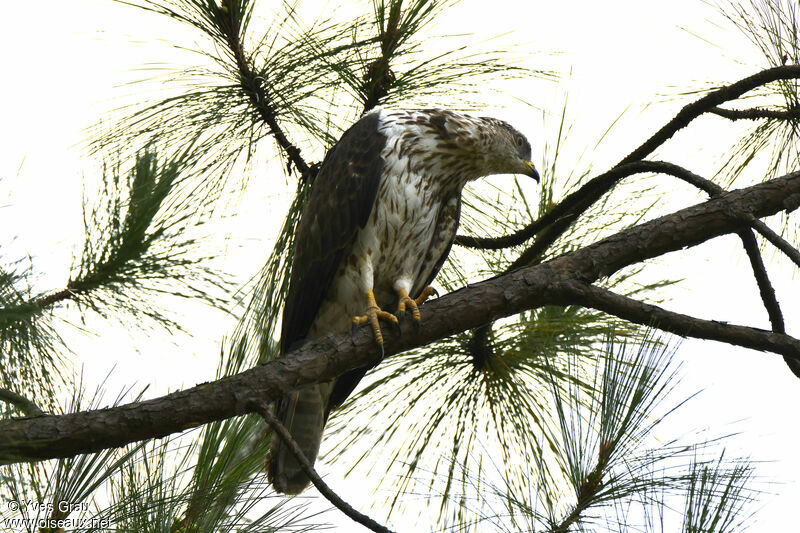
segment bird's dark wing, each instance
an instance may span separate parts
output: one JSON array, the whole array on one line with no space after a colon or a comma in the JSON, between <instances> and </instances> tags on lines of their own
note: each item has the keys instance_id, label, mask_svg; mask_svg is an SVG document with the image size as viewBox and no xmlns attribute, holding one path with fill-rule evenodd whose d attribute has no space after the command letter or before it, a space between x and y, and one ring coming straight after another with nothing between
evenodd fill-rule
<instances>
[{"instance_id":1,"label":"bird's dark wing","mask_svg":"<svg viewBox=\"0 0 800 533\"><path fill-rule=\"evenodd\" d=\"M461 209L461 196L459 195L455 200L454 204L446 203L439 215L437 222L437 230L429 247L428 256L436 260L430 272L422 283L415 286L413 297L417 298L423 289L432 283L448 256L456 237L460 219ZM442 242L446 243L442 249Z\"/></svg>"},{"instance_id":2,"label":"bird's dark wing","mask_svg":"<svg viewBox=\"0 0 800 533\"><path fill-rule=\"evenodd\" d=\"M436 228L424 260L421 265L419 280L414 288L414 297L418 296L422 289L431 283L439 271L448 256L456 235L460 217L461 201L460 195L451 201L445 202L438 214ZM328 404L326 415L326 420L331 410L339 407L353 391L364 376L373 367L362 367L351 371L339 376L335 382Z\"/></svg>"},{"instance_id":3,"label":"bird's dark wing","mask_svg":"<svg viewBox=\"0 0 800 533\"><path fill-rule=\"evenodd\" d=\"M328 153L314 182L295 237L295 248L290 282L284 309L281 337L281 354L285 354L306 337L336 273L342 258L351 245L358 229L364 227L373 208L384 163L382 154L387 138L378 131L379 114L373 113L363 117L346 131L341 138Z\"/></svg>"}]
</instances>

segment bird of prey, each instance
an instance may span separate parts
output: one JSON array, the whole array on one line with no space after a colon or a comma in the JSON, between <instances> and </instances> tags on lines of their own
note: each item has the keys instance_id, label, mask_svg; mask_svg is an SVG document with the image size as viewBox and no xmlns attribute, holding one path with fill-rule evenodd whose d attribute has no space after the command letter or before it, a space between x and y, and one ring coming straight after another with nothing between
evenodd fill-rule
<instances>
[{"instance_id":1,"label":"bird of prey","mask_svg":"<svg viewBox=\"0 0 800 533\"><path fill-rule=\"evenodd\" d=\"M540 179L531 160L531 146L525 137L506 122L492 118L474 117L446 110L394 111L374 108L347 130L327 155L314 182L295 236L295 249L281 332L281 356L305 340L348 331L353 325L370 324L378 345L383 343L380 322L396 323L407 311L419 323L419 305L434 292L429 285L448 256L459 224L462 188L473 179L494 174L521 174ZM312 463L317 456L325 424L331 411L341 405L369 369L360 368L328 382L310 385L289 393L277 401L274 412ZM286 445L275 434L267 462L268 477L277 491L290 494L300 493L310 482Z\"/></svg>"}]
</instances>

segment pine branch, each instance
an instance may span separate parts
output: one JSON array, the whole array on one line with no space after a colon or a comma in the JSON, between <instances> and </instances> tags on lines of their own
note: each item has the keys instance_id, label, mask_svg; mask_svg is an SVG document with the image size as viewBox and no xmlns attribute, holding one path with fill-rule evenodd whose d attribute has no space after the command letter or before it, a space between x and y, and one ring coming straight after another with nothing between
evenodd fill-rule
<instances>
[{"instance_id":1,"label":"pine branch","mask_svg":"<svg viewBox=\"0 0 800 533\"><path fill-rule=\"evenodd\" d=\"M44 415L44 412L32 401L19 394L4 388L0 388L0 401L6 402L11 404L28 417L35 417Z\"/></svg>"},{"instance_id":2,"label":"pine branch","mask_svg":"<svg viewBox=\"0 0 800 533\"><path fill-rule=\"evenodd\" d=\"M666 310L660 307L633 299L581 281L571 280L553 286L551 290L560 293L559 298L613 315L633 323L656 327L664 331L687 337L718 341L753 349L764 350L766 343L789 341L789 345L800 347L800 341L779 333L771 333L765 330L729 324L712 320L706 320ZM790 348L785 355L794 361L798 360L798 353L788 354L797 348Z\"/></svg>"},{"instance_id":3,"label":"pine branch","mask_svg":"<svg viewBox=\"0 0 800 533\"><path fill-rule=\"evenodd\" d=\"M378 533L392 533L389 529L363 514L359 512L337 495L319 476L297 443L291 436L281 422L274 416L269 407L265 407L261 404L257 404L256 410L269 424L287 446L300 465L303 471L322 495L336 507L351 519L369 529Z\"/></svg>"},{"instance_id":4,"label":"pine branch","mask_svg":"<svg viewBox=\"0 0 800 533\"><path fill-rule=\"evenodd\" d=\"M609 443L604 446L601 442L598 452L598 457L593 469L586 475L578 491L576 504L570 513L559 522L558 524L551 528L550 533L569 533L571 527L578 524L584 512L595 503L597 497L604 487L603 477L609 464L609 454L613 447Z\"/></svg>"},{"instance_id":5,"label":"pine branch","mask_svg":"<svg viewBox=\"0 0 800 533\"><path fill-rule=\"evenodd\" d=\"M784 319L774 290L770 281L756 240L752 230L748 229L737 232L750 262L753 273L757 283L762 301L767 312L774 332L785 333ZM693 185L709 194L712 198L724 193L724 189L711 181L676 165L660 162L651 165L654 170L677 177ZM786 358L787 364L794 374L800 377L800 365L790 358ZM752 216L748 218L755 220Z\"/></svg>"},{"instance_id":6,"label":"pine branch","mask_svg":"<svg viewBox=\"0 0 800 533\"><path fill-rule=\"evenodd\" d=\"M223 28L227 45L235 61L239 76L240 87L247 96L251 104L258 115L269 128L271 133L280 147L287 155L290 161L300 173L301 179L305 181L313 180L315 173L302 157L299 148L289 140L286 134L279 124L277 111L271 103L271 96L265 88L266 81L254 73L249 57L245 52L240 37L240 30L242 23L239 9L228 9L229 18Z\"/></svg>"},{"instance_id":7,"label":"pine branch","mask_svg":"<svg viewBox=\"0 0 800 533\"><path fill-rule=\"evenodd\" d=\"M768 314L771 325L773 331L780 333L785 333L785 325L783 315L773 287L771 283L756 240L752 231L739 231L739 235L749 259L753 273L757 283L762 301ZM784 356L785 362L795 376L800 377L800 361Z\"/></svg>"},{"instance_id":8,"label":"pine branch","mask_svg":"<svg viewBox=\"0 0 800 533\"><path fill-rule=\"evenodd\" d=\"M380 55L374 62L367 66L360 92L364 102L363 111L365 112L377 105L387 95L392 84L396 78L391 70L390 63L401 41L398 30L401 19L402 0L390 0L388 20L384 16L383 9L378 12ZM381 4L380 9L386 7Z\"/></svg>"},{"instance_id":9,"label":"pine branch","mask_svg":"<svg viewBox=\"0 0 800 533\"><path fill-rule=\"evenodd\" d=\"M680 130L689 125L693 120L715 108L723 103L737 99L746 93L756 88L775 81L800 78L800 65L784 65L767 69L731 84L712 91L698 100L686 106L669 122L644 143L621 160L617 165L620 165L642 159L650 154Z\"/></svg>"},{"instance_id":10,"label":"pine branch","mask_svg":"<svg viewBox=\"0 0 800 533\"><path fill-rule=\"evenodd\" d=\"M526 252L527 257L536 257L549 247L585 210L610 190L619 180L636 172L619 171L621 166L643 159L702 114L709 112L724 102L731 101L756 88L778 80L800 78L800 65L785 65L765 70L727 86L715 90L683 108L678 114L640 146L625 157L609 171L591 180L577 191L566 198L547 213L521 230L506 236L494 238L486 238L467 236L457 236L456 244L478 248L497 249L520 245L534 236L539 235L536 241Z\"/></svg>"},{"instance_id":11,"label":"pine branch","mask_svg":"<svg viewBox=\"0 0 800 533\"><path fill-rule=\"evenodd\" d=\"M770 281L756 240L752 230L748 229L737 232L750 262L753 273L757 283L762 301L767 312L773 331L780 333L785 333L784 319L774 290ZM705 191L712 198L724 193L724 189L711 181L676 165L660 162L651 166L654 170L677 177ZM790 358L784 358L787 364L795 375L800 377L800 364ZM756 220L751 216L742 218L746 220Z\"/></svg>"},{"instance_id":12,"label":"pine branch","mask_svg":"<svg viewBox=\"0 0 800 533\"><path fill-rule=\"evenodd\" d=\"M726 193L708 201L622 231L617 234L539 265L525 268L467 287L421 306L423 326L418 329L410 324L401 325L401 332L386 331L384 348L387 356L418 347L499 318L546 305L578 305L587 297L566 292L568 282L592 283L631 264L696 245L718 236L738 232L744 223L730 212L762 217L796 209L800 204L800 175L799 171L751 187ZM254 405L272 400L302 385L325 381L352 369L377 364L379 359L370 330L362 328L352 335L329 336L309 343L289 356L219 380L155 399L102 410L0 422L0 464L28 460L70 456L150 438L156 438L218 420L251 412ZM800 340L787 335L758 329L682 317L681 327L684 334L781 354L800 360ZM652 320L647 311L658 311L640 306L638 314L630 311L632 300L623 299L624 306L618 311L623 318L638 322Z\"/></svg>"}]
</instances>

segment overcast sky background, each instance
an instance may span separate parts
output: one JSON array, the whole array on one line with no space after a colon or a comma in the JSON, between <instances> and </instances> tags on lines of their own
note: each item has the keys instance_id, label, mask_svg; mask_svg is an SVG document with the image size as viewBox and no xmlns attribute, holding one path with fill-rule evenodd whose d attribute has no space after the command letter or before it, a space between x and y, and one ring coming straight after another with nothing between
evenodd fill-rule
<instances>
[{"instance_id":1,"label":"overcast sky background","mask_svg":"<svg viewBox=\"0 0 800 533\"><path fill-rule=\"evenodd\" d=\"M557 69L564 77L557 83L534 81L486 88L484 113L507 119L531 139L535 162L541 155L541 139L550 135L568 92L568 117L573 123L563 165L583 152L600 172L617 161L673 116L687 99L674 96L683 90L704 88L707 83L732 82L766 66L764 59L711 7L700 1L521 2L465 0L447 12L430 34L474 33L463 39L478 42L499 34L525 58L526 67ZM4 2L6 26L0 34L2 125L0 132L0 238L5 262L30 253L39 276L36 287L44 291L65 286L73 254L80 251L82 224L80 207L84 180L96 179L98 166L80 145L87 139L85 128L114 118L107 113L138 93L122 83L146 76L136 70L153 61L182 64L188 56L171 51L169 42L192 45L192 33L180 26L106 0ZM752 525L752 531L785 531L796 524L796 505L800 499L797 412L800 384L778 357L714 343L686 340L678 352L685 378L675 399L703 389L702 393L672 419L672 436L709 428L713 434L739 432L727 442L731 455L748 455L762 463L758 468L763 506ZM150 384L149 397L212 379L217 365L220 339L231 331L234 321L199 305L187 304L176 315L184 317L192 335L143 335L91 316L85 327L92 334L67 333L90 390L113 368L107 387L112 398L124 385ZM668 292L668 308L698 316L760 327L769 325L738 239L725 238L660 259L664 274L686 279ZM277 172L264 172L241 199L228 229L237 244L220 244L220 261L246 281L264 262L292 191ZM720 118L703 118L656 154L708 177L720 164L722 151L739 130ZM788 262L768 249L765 258L791 334L799 335L800 302L797 276ZM692 190L664 179L657 190L663 197L656 213L662 214L703 199ZM332 469L327 480L345 495L358 492L357 480L342 481ZM627 108L625 115L597 152L591 149L607 127ZM310 14L330 9L337 4L306 2L303 9ZM739 187L758 180L758 175L745 175ZM256 14L269 17L268 1ZM399 518L393 525L407 531Z\"/></svg>"}]
</instances>

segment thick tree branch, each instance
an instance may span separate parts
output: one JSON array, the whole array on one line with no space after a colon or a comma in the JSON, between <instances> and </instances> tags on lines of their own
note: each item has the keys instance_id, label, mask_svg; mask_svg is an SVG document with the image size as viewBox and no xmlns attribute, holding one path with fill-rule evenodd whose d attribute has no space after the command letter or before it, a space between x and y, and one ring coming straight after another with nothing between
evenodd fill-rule
<instances>
[{"instance_id":1,"label":"thick tree branch","mask_svg":"<svg viewBox=\"0 0 800 533\"><path fill-rule=\"evenodd\" d=\"M761 217L796 209L800 204L800 175L800 171L755 186L726 193L708 201L622 231L617 234L539 265L522 269L461 289L422 306L422 328L404 323L401 334L386 330L384 347L387 356L418 347L503 317L546 305L573 305L576 299L557 290L564 282L575 281L590 284L631 264L696 245L717 236L736 232L747 225L739 218L731 216L731 212ZM101 410L0 422L0 463L73 456L150 438L157 438L213 421L253 412L253 406L276 398L297 387L330 379L352 369L377 363L379 358L369 328L362 328L352 335L328 336L308 344L286 357L226 378L162 397ZM769 351L800 360L800 341L787 335L751 328L718 324L714 339L763 351ZM696 321L685 326L690 336Z\"/></svg>"},{"instance_id":2,"label":"thick tree branch","mask_svg":"<svg viewBox=\"0 0 800 533\"><path fill-rule=\"evenodd\" d=\"M726 192L721 186L678 165L662 161L640 161L620 167L625 170L634 170L638 173L643 172L654 172L673 176L705 192L712 197ZM793 261L800 268L800 251L767 226L764 222L748 214L741 214L742 219L749 226L761 235Z\"/></svg>"},{"instance_id":3,"label":"thick tree branch","mask_svg":"<svg viewBox=\"0 0 800 533\"><path fill-rule=\"evenodd\" d=\"M725 102L736 99L753 89L778 80L800 78L800 65L786 65L768 69L729 85L710 92L701 98L685 106L678 114L640 146L625 157L611 170L595 178L566 198L550 211L524 228L512 234L496 238L484 238L464 236L457 236L456 244L478 248L493 249L505 248L522 244L534 236L539 235L528 256L536 257L549 247L584 211L610 190L618 181L632 173L614 173L620 166L640 160L650 154L680 130L686 127L696 118Z\"/></svg>"},{"instance_id":4,"label":"thick tree branch","mask_svg":"<svg viewBox=\"0 0 800 533\"><path fill-rule=\"evenodd\" d=\"M773 287L769 279L756 239L751 229L744 229L737 232L750 262L752 271L757 283L762 301L767 312L773 331L779 333L785 333L785 326L783 316ZM658 171L675 176L703 190L713 197L723 194L724 190L718 185L681 167L667 163L657 162L662 168ZM789 245L772 231L761 221L751 215L739 216L752 227L763 230L766 228L767 232L778 238L781 244ZM787 364L796 377L800 377L800 362L790 358L784 357ZM797 252L790 246L792 251Z\"/></svg>"},{"instance_id":5,"label":"thick tree branch","mask_svg":"<svg viewBox=\"0 0 800 533\"><path fill-rule=\"evenodd\" d=\"M752 230L743 228L738 234L750 262L753 273L756 280L763 303L768 314L773 331L780 333L785 333L784 321L776 295L768 276L758 245ZM677 177L705 191L711 197L715 197L724 193L724 189L711 181L676 165L662 162L654 162L653 166L654 170ZM746 220L749 218L745 216L740 218Z\"/></svg>"},{"instance_id":6,"label":"thick tree branch","mask_svg":"<svg viewBox=\"0 0 800 533\"><path fill-rule=\"evenodd\" d=\"M286 429L267 407L262 404L257 404L255 408L268 423L290 450L306 475L324 497L347 516L356 522L377 533L392 533L389 529L355 509L335 493L319 476L296 442Z\"/></svg>"}]
</instances>

